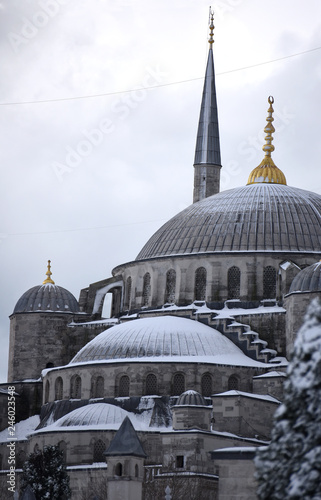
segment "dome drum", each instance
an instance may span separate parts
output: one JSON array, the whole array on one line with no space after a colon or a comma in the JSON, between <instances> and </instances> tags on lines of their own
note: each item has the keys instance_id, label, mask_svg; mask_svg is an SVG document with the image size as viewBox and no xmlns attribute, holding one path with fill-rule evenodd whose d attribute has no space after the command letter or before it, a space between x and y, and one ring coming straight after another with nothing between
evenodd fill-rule
<instances>
[{"instance_id":1,"label":"dome drum","mask_svg":"<svg viewBox=\"0 0 321 500\"><path fill-rule=\"evenodd\" d=\"M156 360L152 362L132 362L128 361L99 364L95 364L70 367L62 367L58 369L52 369L44 375L44 389L48 381L48 390L44 392L43 405L57 400L57 387L56 380L60 377L62 381L63 393L63 400L90 400L94 397L92 382L98 375L104 378L104 398L135 398L143 394L147 396L146 391L146 386L149 374L155 375L157 386L156 393L149 396L179 396L182 391L189 387L194 387L202 394L202 378L206 375L211 377L213 393L222 392L228 389L228 381L235 373L236 367L227 365L218 367L218 365L204 362L193 363L185 362L166 362L166 367L163 362ZM241 390L246 391L250 390L252 376L256 375L265 371L263 363L261 367L237 367L237 372L242 374ZM72 398L72 381L80 377L78 397ZM182 380L180 380L182 375L184 376L183 386L181 386Z\"/></svg>"},{"instance_id":2,"label":"dome drum","mask_svg":"<svg viewBox=\"0 0 321 500\"><path fill-rule=\"evenodd\" d=\"M117 274L121 274L124 283L123 312L139 310L143 307L148 308L154 308L161 307L165 304L174 303L179 306L186 306L198 301L204 301L209 307L218 308L220 303L222 308L226 300L234 300L246 303L255 303L259 305L262 300L272 300L282 301L283 295L287 293L290 282L286 274L293 275L293 269L282 269L282 262L295 260L295 272L308 263L315 262L315 254L297 254L278 252L252 252L239 253L224 253L180 256L175 258L171 257L156 258L142 261L134 261L117 268ZM130 291L126 286L130 281ZM146 286L146 277L148 277L148 286Z\"/></svg>"}]
</instances>

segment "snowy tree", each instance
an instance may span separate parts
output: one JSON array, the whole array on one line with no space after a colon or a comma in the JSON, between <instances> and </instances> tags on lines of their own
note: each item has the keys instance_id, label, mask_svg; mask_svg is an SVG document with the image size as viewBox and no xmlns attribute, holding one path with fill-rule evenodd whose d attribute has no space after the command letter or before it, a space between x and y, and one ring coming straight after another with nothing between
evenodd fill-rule
<instances>
[{"instance_id":1,"label":"snowy tree","mask_svg":"<svg viewBox=\"0 0 321 500\"><path fill-rule=\"evenodd\" d=\"M295 343L291 361L288 368L288 377L285 387L285 395L283 403L276 412L274 426L269 446L259 449L255 461L257 470L258 488L258 496L260 500L321 500L321 307L320 302L314 300L309 307L304 323L299 332Z\"/></svg>"},{"instance_id":2,"label":"snowy tree","mask_svg":"<svg viewBox=\"0 0 321 500\"><path fill-rule=\"evenodd\" d=\"M29 456L23 467L22 492L30 484L37 500L66 500L70 498L69 477L67 474L65 466L63 462L63 453L58 446L45 446L43 451L37 451Z\"/></svg>"}]
</instances>

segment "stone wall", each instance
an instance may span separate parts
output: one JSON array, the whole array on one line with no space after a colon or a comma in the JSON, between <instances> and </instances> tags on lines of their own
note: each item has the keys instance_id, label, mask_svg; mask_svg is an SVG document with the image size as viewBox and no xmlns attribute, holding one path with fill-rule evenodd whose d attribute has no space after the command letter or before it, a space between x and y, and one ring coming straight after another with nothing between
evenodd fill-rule
<instances>
[{"instance_id":1,"label":"stone wall","mask_svg":"<svg viewBox=\"0 0 321 500\"><path fill-rule=\"evenodd\" d=\"M302 326L307 309L312 300L316 298L321 298L321 292L295 292L286 296L284 301L284 305L287 312L286 333L287 353L287 357L290 357L298 330Z\"/></svg>"},{"instance_id":2,"label":"stone wall","mask_svg":"<svg viewBox=\"0 0 321 500\"><path fill-rule=\"evenodd\" d=\"M85 321L89 319L87 315L51 312L16 313L10 317L10 328L9 361L8 381L10 382L28 379L38 380L41 375L41 371L49 366L59 366L67 364L78 351L89 341L96 336L97 332L88 328L69 328L69 324L74 321Z\"/></svg>"},{"instance_id":3,"label":"stone wall","mask_svg":"<svg viewBox=\"0 0 321 500\"><path fill-rule=\"evenodd\" d=\"M268 400L262 396L262 398L242 394L237 391L231 391L227 394L217 395L212 397L213 405L214 429L218 431L230 432L237 435L265 440L269 440L273 421L273 416L278 406L278 402Z\"/></svg>"},{"instance_id":4,"label":"stone wall","mask_svg":"<svg viewBox=\"0 0 321 500\"><path fill-rule=\"evenodd\" d=\"M157 394L161 396L178 395L189 389L202 393L202 376L208 374L212 380L212 393L218 393L228 390L229 379L234 375L238 381L238 389L250 393L252 389L252 377L265 372L264 368L236 367L225 365L217 365L201 362L160 362L154 361L149 363L142 360L138 362L131 362L129 358L122 362L116 361L112 363L96 363L88 365L72 365L46 371L43 382L45 388L44 403L57 400L56 387L56 381L58 377L62 379L63 385L63 399L70 399L73 377L77 376L81 377L81 391L78 398L87 400L93 397L92 388L92 380L99 376L103 377L104 381L103 397L136 396L146 395L146 379L149 374L155 374L157 381ZM173 380L176 374L182 374L185 381L185 386L178 394L174 394ZM129 377L129 394L120 394L120 381L123 376Z\"/></svg>"},{"instance_id":5,"label":"stone wall","mask_svg":"<svg viewBox=\"0 0 321 500\"><path fill-rule=\"evenodd\" d=\"M207 302L225 301L231 298L238 298L243 301L258 301L272 298L282 300L288 284L284 269L282 267L282 276L280 269L284 262L291 261L293 255L274 252L250 253L237 252L237 254L231 253L219 253L157 258L144 261L135 261L119 266L113 270L113 274L118 280L121 275L125 288L129 276L131 280L131 292L130 303L127 309L132 310L139 309L143 306L158 307L165 303L166 275L169 270L173 269L176 274L175 303L179 305L189 305L195 300L195 273L198 268L204 267L206 271L206 283L205 298ZM276 274L275 297L264 297L264 268L269 266L275 269ZM240 271L239 297L229 297L228 270L235 265ZM315 255L303 254L304 255L295 254L295 269L315 263ZM143 295L144 277L148 272L151 276L151 291L148 304L143 303Z\"/></svg>"}]
</instances>

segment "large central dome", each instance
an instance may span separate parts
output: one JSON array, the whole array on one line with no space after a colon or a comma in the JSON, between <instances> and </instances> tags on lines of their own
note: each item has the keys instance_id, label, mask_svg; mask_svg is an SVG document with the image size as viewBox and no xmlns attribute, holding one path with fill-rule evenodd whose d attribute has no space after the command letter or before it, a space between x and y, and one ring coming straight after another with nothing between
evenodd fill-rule
<instances>
[{"instance_id":1,"label":"large central dome","mask_svg":"<svg viewBox=\"0 0 321 500\"><path fill-rule=\"evenodd\" d=\"M204 199L190 206L175 216L161 227L148 241L137 256L136 260L148 259L158 257L187 254L222 252L256 251L313 252L320 253L321 245L321 196L314 193L280 184L268 183L258 183L222 192Z\"/></svg>"}]
</instances>

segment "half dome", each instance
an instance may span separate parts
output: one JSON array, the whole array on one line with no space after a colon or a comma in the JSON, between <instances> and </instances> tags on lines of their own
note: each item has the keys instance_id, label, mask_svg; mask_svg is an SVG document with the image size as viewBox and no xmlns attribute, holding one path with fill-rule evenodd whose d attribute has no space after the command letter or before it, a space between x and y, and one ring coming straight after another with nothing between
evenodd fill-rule
<instances>
[{"instance_id":1,"label":"half dome","mask_svg":"<svg viewBox=\"0 0 321 500\"><path fill-rule=\"evenodd\" d=\"M258 251L271 251L320 253L321 243L321 196L315 193L281 184L257 183L225 191L204 199L190 206L175 216L161 227L150 239L141 250L136 259L140 260L166 256L206 253L223 252Z\"/></svg>"},{"instance_id":2,"label":"half dome","mask_svg":"<svg viewBox=\"0 0 321 500\"><path fill-rule=\"evenodd\" d=\"M290 287L289 293L295 292L297 291L302 292L306 292L321 291L321 261L311 265L299 272L294 279Z\"/></svg>"},{"instance_id":3,"label":"half dome","mask_svg":"<svg viewBox=\"0 0 321 500\"><path fill-rule=\"evenodd\" d=\"M77 353L75 357L71 360L70 365L99 361L116 360L120 361L131 360L161 362L166 361L191 362L191 360L222 364L244 366L262 366L264 365L249 358L236 346L218 331L197 321L173 316L161 316L159 317L137 319L114 326L100 334Z\"/></svg>"},{"instance_id":4,"label":"half dome","mask_svg":"<svg viewBox=\"0 0 321 500\"><path fill-rule=\"evenodd\" d=\"M23 294L18 301L14 309L13 313L38 312L65 312L74 313L79 312L79 305L73 294L64 288L51 283L41 284L30 289Z\"/></svg>"},{"instance_id":5,"label":"half dome","mask_svg":"<svg viewBox=\"0 0 321 500\"><path fill-rule=\"evenodd\" d=\"M94 404L90 404L74 410L65 416L60 418L55 424L55 426L60 427L91 426L107 426L121 423L128 414L128 412L117 406L105 403L96 403Z\"/></svg>"}]
</instances>

